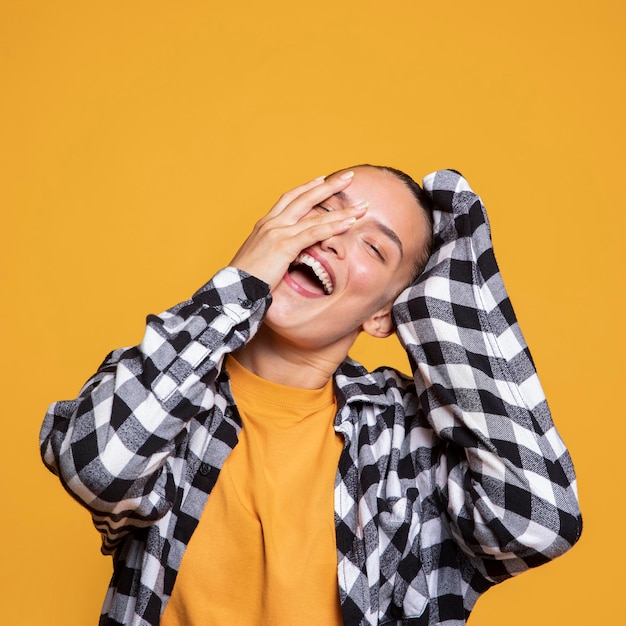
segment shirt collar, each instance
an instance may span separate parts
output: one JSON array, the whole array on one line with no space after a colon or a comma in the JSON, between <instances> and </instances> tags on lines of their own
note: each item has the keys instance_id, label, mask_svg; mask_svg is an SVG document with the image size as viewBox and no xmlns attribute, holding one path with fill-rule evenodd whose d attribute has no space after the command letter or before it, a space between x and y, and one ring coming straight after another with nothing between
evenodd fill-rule
<instances>
[{"instance_id":1,"label":"shirt collar","mask_svg":"<svg viewBox=\"0 0 626 626\"><path fill-rule=\"evenodd\" d=\"M356 361L348 357L340 365L334 375L335 388L337 399L338 416L343 416L343 420L338 417L341 422L345 419L356 418L358 411L343 411L344 406L363 404L376 405L383 407L394 405L394 399L386 390L389 386L388 377L381 371L368 372L365 367ZM223 394L229 399L229 403L235 404L230 390L229 376L226 369L222 367L217 380Z\"/></svg>"},{"instance_id":2,"label":"shirt collar","mask_svg":"<svg viewBox=\"0 0 626 626\"><path fill-rule=\"evenodd\" d=\"M386 406L394 405L394 399L385 391L389 384L386 376L380 371L369 372L359 363L347 357L336 371L334 376L339 410L345 404L365 403Z\"/></svg>"}]
</instances>

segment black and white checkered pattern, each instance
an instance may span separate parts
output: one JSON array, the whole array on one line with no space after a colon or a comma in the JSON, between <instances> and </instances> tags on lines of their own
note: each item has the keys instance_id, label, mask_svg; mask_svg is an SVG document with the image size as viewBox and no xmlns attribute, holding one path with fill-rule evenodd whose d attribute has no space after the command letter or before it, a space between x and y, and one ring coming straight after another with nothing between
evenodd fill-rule
<instances>
[{"instance_id":1,"label":"black and white checkered pattern","mask_svg":"<svg viewBox=\"0 0 626 626\"><path fill-rule=\"evenodd\" d=\"M486 214L481 202L458 173L447 170L427 176L424 186L435 202L435 248L425 272L396 302L392 313L414 370L414 381L387 367L369 373L348 358L335 374L339 407L335 428L346 438L335 485L335 511L340 595L345 626L384 624L463 625L479 595L493 584L562 554L578 539L581 527L572 462L554 427L528 350L521 334L495 262ZM103 538L103 552L114 554L114 573L102 612L101 625L156 625L171 591L183 554L226 457L235 445L241 425L222 364L224 355L241 347L257 330L271 301L266 284L232 268L225 268L188 301L159 316L149 316L145 337L139 346L112 352L75 400L56 403L49 410L41 432L42 458L73 496L89 509Z\"/></svg>"}]
</instances>

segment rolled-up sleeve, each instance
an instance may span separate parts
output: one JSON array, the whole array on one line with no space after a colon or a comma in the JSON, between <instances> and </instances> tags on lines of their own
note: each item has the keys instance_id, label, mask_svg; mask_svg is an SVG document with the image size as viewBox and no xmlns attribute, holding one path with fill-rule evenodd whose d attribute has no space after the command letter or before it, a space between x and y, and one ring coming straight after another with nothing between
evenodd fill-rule
<instances>
[{"instance_id":1,"label":"rolled-up sleeve","mask_svg":"<svg viewBox=\"0 0 626 626\"><path fill-rule=\"evenodd\" d=\"M212 408L214 401L214 383L226 354L239 348L256 332L271 301L268 285L234 268L224 268L188 300L159 315L148 315L144 337L140 345L113 351L85 385L76 399L54 403L47 412L40 434L41 455L46 466L57 475L70 494L91 511L99 529L114 543L127 529L145 526L162 517L170 508L179 482L170 462L173 456L183 456L189 422Z\"/></svg>"},{"instance_id":2,"label":"rolled-up sleeve","mask_svg":"<svg viewBox=\"0 0 626 626\"><path fill-rule=\"evenodd\" d=\"M398 297L393 312L398 334L409 356L419 401L428 421L444 445L433 478L447 506L451 530L457 542L487 578L495 582L561 555L578 540L582 527L572 460L555 427L532 358L518 324L495 259L486 212L482 202L459 173L444 169L425 178L424 185L434 204L434 247L429 263L419 279Z\"/></svg>"}]
</instances>

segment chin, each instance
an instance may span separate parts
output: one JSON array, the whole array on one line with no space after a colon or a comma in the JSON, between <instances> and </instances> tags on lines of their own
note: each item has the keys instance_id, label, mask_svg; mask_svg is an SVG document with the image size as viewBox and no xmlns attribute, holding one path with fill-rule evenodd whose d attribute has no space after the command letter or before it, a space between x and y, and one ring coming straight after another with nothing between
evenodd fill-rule
<instances>
[{"instance_id":1,"label":"chin","mask_svg":"<svg viewBox=\"0 0 626 626\"><path fill-rule=\"evenodd\" d=\"M263 326L280 335L287 333L291 330L300 328L307 323L302 320L302 316L289 307L284 307L279 303L273 302L266 315L263 322ZM300 321L295 322L296 319Z\"/></svg>"}]
</instances>

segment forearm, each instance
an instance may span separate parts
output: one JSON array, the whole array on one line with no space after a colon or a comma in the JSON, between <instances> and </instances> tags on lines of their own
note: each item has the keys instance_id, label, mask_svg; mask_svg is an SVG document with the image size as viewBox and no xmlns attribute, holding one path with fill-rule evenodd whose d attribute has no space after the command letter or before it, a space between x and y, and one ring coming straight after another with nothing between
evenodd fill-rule
<instances>
[{"instance_id":1,"label":"forearm","mask_svg":"<svg viewBox=\"0 0 626 626\"><path fill-rule=\"evenodd\" d=\"M188 301L178 305L158 316L149 316L143 341L138 346L113 352L84 387L77 399L54 403L46 416L41 433L41 450L45 464L57 474L70 493L94 513L107 514L118 525L130 521L135 525L148 523L164 514L170 506L176 481L168 461L175 450L185 446L188 422L212 407L214 396L213 384L226 354L239 348L256 332L270 301L266 284L229 267L220 272Z\"/></svg>"},{"instance_id":2,"label":"forearm","mask_svg":"<svg viewBox=\"0 0 626 626\"><path fill-rule=\"evenodd\" d=\"M503 405L510 415L482 414L462 402L443 406L431 412L430 421L437 434L446 441L444 454L435 476L438 489L446 503L452 531L458 542L469 554L478 556L485 574L492 580L499 580L545 562L562 554L576 542L580 534L581 526L574 471L570 457L553 424L547 425L550 420L546 404L524 414L524 410L510 405Z\"/></svg>"},{"instance_id":3,"label":"forearm","mask_svg":"<svg viewBox=\"0 0 626 626\"><path fill-rule=\"evenodd\" d=\"M511 306L493 252L488 221L482 202L457 172L442 171L425 179L425 187L436 206L435 248L423 275L397 299L393 309L398 333L411 361L419 401L435 433L446 443L434 480L447 503L452 532L463 549L483 560L489 577L496 580L559 555L577 540L581 526L572 461L555 428L534 365Z\"/></svg>"}]
</instances>

